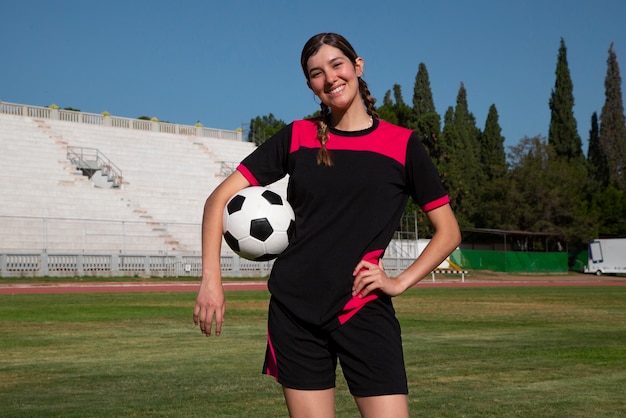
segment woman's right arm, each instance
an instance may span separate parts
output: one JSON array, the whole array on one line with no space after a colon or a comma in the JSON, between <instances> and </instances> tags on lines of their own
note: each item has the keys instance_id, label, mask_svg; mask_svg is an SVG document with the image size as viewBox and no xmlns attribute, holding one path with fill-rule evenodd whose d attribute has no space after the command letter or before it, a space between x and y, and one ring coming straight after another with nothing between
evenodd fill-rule
<instances>
[{"instance_id":1,"label":"woman's right arm","mask_svg":"<svg viewBox=\"0 0 626 418\"><path fill-rule=\"evenodd\" d=\"M215 319L215 335L220 336L225 312L225 302L221 274L221 250L223 226L223 210L229 199L237 192L251 185L239 171L235 171L210 194L205 203L202 222L202 280L198 293L193 315L194 324L200 326L201 332L207 336L211 336L211 330Z\"/></svg>"}]
</instances>

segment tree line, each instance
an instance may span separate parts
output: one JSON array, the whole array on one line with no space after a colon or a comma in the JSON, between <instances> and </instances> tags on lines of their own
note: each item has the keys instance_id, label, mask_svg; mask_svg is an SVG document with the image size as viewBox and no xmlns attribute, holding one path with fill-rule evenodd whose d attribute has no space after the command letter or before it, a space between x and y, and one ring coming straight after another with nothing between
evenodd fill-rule
<instances>
[{"instance_id":1,"label":"tree line","mask_svg":"<svg viewBox=\"0 0 626 418\"><path fill-rule=\"evenodd\" d=\"M548 101L548 108L551 114L548 136L523 137L516 145L505 148L496 105L492 103L481 130L469 108L465 86L460 84L455 105L448 107L442 118L435 108L427 67L424 63L419 63L410 104L405 102L400 84L387 91L377 111L382 119L413 130L418 134L438 169L461 227L514 230L555 234L565 241L572 253L585 247L587 242L597 237L626 237L626 123L622 97L620 71L612 43L608 51L607 70L604 83L605 101L599 116L596 111L590 116L591 128L588 134L588 148L585 155L574 115L574 85L569 71L565 41L561 38L557 56L555 84ZM248 139L259 145L287 124L271 114L251 119ZM431 231L423 213L421 217L419 236L430 236ZM407 213L417 211L414 202L408 202Z\"/></svg>"}]
</instances>

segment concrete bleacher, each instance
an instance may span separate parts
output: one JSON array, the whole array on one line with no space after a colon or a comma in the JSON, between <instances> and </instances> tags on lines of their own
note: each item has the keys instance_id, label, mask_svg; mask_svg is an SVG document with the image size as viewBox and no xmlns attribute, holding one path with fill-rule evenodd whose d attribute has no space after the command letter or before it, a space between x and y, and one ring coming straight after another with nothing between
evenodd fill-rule
<instances>
[{"instance_id":1,"label":"concrete bleacher","mask_svg":"<svg viewBox=\"0 0 626 418\"><path fill-rule=\"evenodd\" d=\"M0 163L3 167L0 185L0 229L2 233L0 251L89 252L101 251L135 253L167 253L196 254L200 252L200 225L205 199L224 177L223 162L237 163L254 149L254 144L235 140L138 130L21 115L0 113ZM120 188L98 188L71 163L67 156L67 147L96 148L107 157L122 171L123 181ZM285 181L271 187L283 193Z\"/></svg>"}]
</instances>

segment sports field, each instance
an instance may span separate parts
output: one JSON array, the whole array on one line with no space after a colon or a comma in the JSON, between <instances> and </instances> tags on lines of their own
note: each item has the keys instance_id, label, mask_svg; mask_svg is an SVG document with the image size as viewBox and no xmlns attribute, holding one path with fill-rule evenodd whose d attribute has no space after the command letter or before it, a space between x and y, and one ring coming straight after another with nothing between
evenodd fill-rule
<instances>
[{"instance_id":1,"label":"sports field","mask_svg":"<svg viewBox=\"0 0 626 418\"><path fill-rule=\"evenodd\" d=\"M0 417L270 417L287 416L279 386L270 378L260 374L265 347L265 320L268 297L266 290L227 292L227 317L222 337L206 338L192 325L191 316L196 290L189 288L178 291L15 294L0 294ZM458 285L453 287L416 287L394 300L402 326L410 388L411 416L440 417L626 417L626 286L555 285L527 285L505 286ZM337 397L337 417L358 417L355 405L339 375Z\"/></svg>"}]
</instances>

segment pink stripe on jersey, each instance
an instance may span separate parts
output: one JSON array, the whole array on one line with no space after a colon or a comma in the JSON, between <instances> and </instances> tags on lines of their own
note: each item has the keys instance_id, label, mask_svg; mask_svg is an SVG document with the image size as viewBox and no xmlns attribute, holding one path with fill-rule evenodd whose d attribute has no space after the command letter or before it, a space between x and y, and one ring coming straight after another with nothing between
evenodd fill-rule
<instances>
[{"instance_id":1,"label":"pink stripe on jersey","mask_svg":"<svg viewBox=\"0 0 626 418\"><path fill-rule=\"evenodd\" d=\"M407 144L412 132L411 130L392 125L379 119L377 128L373 131L357 137L348 135L337 135L331 132L326 146L330 150L358 151L373 152L393 159L404 165L406 161L406 156ZM294 122L292 130L292 140L290 148L291 153L296 152L300 147L311 148L320 148L320 143L317 139L317 119L313 119Z\"/></svg>"},{"instance_id":2,"label":"pink stripe on jersey","mask_svg":"<svg viewBox=\"0 0 626 418\"><path fill-rule=\"evenodd\" d=\"M258 181L250 171L249 169L242 164L239 164L237 168L237 172L238 170L248 181L251 185L252 186L260 186L260 184Z\"/></svg>"},{"instance_id":3,"label":"pink stripe on jersey","mask_svg":"<svg viewBox=\"0 0 626 418\"><path fill-rule=\"evenodd\" d=\"M378 298L379 294L375 291L362 298L360 294L352 297L344 306L338 317L340 324L342 325L355 315L363 306L369 302ZM371 263L377 264L384 251L382 250L377 250L367 253L362 259Z\"/></svg>"},{"instance_id":4,"label":"pink stripe on jersey","mask_svg":"<svg viewBox=\"0 0 626 418\"><path fill-rule=\"evenodd\" d=\"M427 212L445 205L446 204L450 203L450 199L447 195L428 203L421 207L424 212Z\"/></svg>"},{"instance_id":5,"label":"pink stripe on jersey","mask_svg":"<svg viewBox=\"0 0 626 418\"><path fill-rule=\"evenodd\" d=\"M269 350L267 362L266 374L274 377L277 382L278 380L278 376L277 361L275 352L272 344L270 335L268 329L268 344Z\"/></svg>"}]
</instances>

